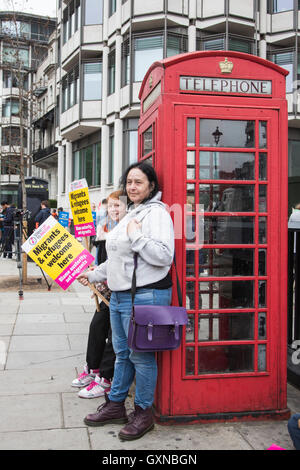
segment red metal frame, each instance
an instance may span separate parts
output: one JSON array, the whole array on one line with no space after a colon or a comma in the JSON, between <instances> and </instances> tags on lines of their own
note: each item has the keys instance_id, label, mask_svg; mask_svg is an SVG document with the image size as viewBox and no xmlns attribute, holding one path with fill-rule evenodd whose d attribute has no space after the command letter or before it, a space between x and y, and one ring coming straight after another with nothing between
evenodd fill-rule
<instances>
[{"instance_id":1,"label":"red metal frame","mask_svg":"<svg viewBox=\"0 0 300 470\"><path fill-rule=\"evenodd\" d=\"M254 210L250 212L205 212L204 217L250 217L254 219L254 238L251 244L204 244L203 249L248 248L254 250L254 276L199 277L199 257L195 256L195 276L186 277L186 240L176 239L176 256L184 299L186 299L186 279L195 283L195 309L188 312L194 316L194 341L186 341L185 333L180 350L158 354L159 374L156 396L156 408L157 418L160 422L201 421L224 419L246 419L285 418L289 415L286 406L286 259L287 181L287 113L285 95L285 71L276 65L257 57L240 53L215 51L185 54L153 64L145 76L140 93L141 105L160 81L162 93L141 115L139 129L139 159L147 159L152 155L163 191L163 200L170 206L175 203L185 205L187 182L195 185L195 200L199 202L199 184L254 185ZM199 119L234 120L254 121L256 141L254 148L217 148L223 152L249 152L255 154L255 174L253 180L199 180L199 151L216 151L216 147L199 147ZM272 95L266 97L238 94L183 93L179 89L179 75L215 77L224 77L218 69L218 62L227 57L235 64L231 78L272 80ZM254 285L254 303L252 308L230 308L198 309L198 282L236 281L252 280ZM245 372L198 374L198 350L207 346L254 345L254 370ZM229 323L227 312L242 315L249 312L254 316L254 339L211 341L198 341L198 318L213 313L223 315L219 331L225 331ZM151 124L154 128L154 145L150 153L143 156L143 134ZM267 121L267 149L258 149L258 121ZM196 145L187 147L187 128L186 124L188 117L196 120ZM186 179L186 156L188 150L195 152L195 179ZM267 243L258 243L258 217L267 217ZM267 339L258 339L258 316L260 312L266 312L267 324ZM267 180L259 180L259 153L267 154ZM259 345L266 345L266 371L257 371ZM259 186L267 186L267 211L259 212ZM265 307L258 307L258 285L260 280L267 283ZM259 275L258 249L267 249L265 275ZM194 374L186 374L186 356L190 348L194 348ZM173 302L178 302L174 291ZM185 215L182 210L182 226ZM196 215L194 210L189 215Z\"/></svg>"}]
</instances>

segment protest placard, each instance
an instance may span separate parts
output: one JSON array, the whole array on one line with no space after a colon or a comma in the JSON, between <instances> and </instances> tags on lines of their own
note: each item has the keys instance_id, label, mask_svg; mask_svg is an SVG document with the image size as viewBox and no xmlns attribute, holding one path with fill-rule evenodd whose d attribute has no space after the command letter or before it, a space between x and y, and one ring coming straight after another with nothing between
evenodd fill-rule
<instances>
[{"instance_id":1,"label":"protest placard","mask_svg":"<svg viewBox=\"0 0 300 470\"><path fill-rule=\"evenodd\" d=\"M50 216L46 220L27 240L21 247L33 260L40 267L64 290L68 288L80 273L86 269L95 259L54 217Z\"/></svg>"},{"instance_id":2,"label":"protest placard","mask_svg":"<svg viewBox=\"0 0 300 470\"><path fill-rule=\"evenodd\" d=\"M90 203L88 188L87 184L86 179L82 179L72 182L70 185L69 198L72 212L73 216L75 238L82 237L92 236L96 234Z\"/></svg>"},{"instance_id":3,"label":"protest placard","mask_svg":"<svg viewBox=\"0 0 300 470\"><path fill-rule=\"evenodd\" d=\"M69 212L65 211L60 211L58 220L60 224L64 227L68 227L69 223Z\"/></svg>"}]
</instances>

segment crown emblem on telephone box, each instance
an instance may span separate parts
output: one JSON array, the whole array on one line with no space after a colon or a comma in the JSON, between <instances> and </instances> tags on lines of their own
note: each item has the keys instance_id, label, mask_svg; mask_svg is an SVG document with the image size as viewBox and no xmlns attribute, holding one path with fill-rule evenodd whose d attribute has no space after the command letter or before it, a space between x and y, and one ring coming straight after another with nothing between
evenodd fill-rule
<instances>
[{"instance_id":1,"label":"crown emblem on telephone box","mask_svg":"<svg viewBox=\"0 0 300 470\"><path fill-rule=\"evenodd\" d=\"M233 68L233 64L230 60L229 62L227 56L224 61L219 62L220 69L221 73L231 73Z\"/></svg>"}]
</instances>

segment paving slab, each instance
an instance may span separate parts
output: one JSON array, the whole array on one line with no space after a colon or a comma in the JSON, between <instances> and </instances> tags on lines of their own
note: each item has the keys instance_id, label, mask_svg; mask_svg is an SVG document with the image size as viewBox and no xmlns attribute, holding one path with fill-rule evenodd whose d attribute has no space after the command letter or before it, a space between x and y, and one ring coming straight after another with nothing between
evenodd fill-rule
<instances>
[{"instance_id":1,"label":"paving slab","mask_svg":"<svg viewBox=\"0 0 300 470\"><path fill-rule=\"evenodd\" d=\"M60 394L57 393L53 394L39 394L29 395L9 396L0 396L0 403L1 415L0 426L0 432L21 431L26 431L42 429L54 429L62 427L62 418Z\"/></svg>"},{"instance_id":2,"label":"paving slab","mask_svg":"<svg viewBox=\"0 0 300 470\"><path fill-rule=\"evenodd\" d=\"M87 342L88 338L87 334L75 334L71 335L71 333L68 337L70 344L71 350L82 350L82 351L86 350L87 346Z\"/></svg>"},{"instance_id":3,"label":"paving slab","mask_svg":"<svg viewBox=\"0 0 300 470\"><path fill-rule=\"evenodd\" d=\"M1 324L0 322L0 336L8 336L12 335L13 329L14 329L14 325L12 324Z\"/></svg>"},{"instance_id":4,"label":"paving slab","mask_svg":"<svg viewBox=\"0 0 300 470\"><path fill-rule=\"evenodd\" d=\"M34 304L32 303L24 304L20 305L19 314L39 314L46 313L50 314L53 313L57 313L59 310L60 312L59 305L49 305L46 303L42 302Z\"/></svg>"},{"instance_id":5,"label":"paving slab","mask_svg":"<svg viewBox=\"0 0 300 470\"><path fill-rule=\"evenodd\" d=\"M75 367L66 367L62 368L48 367L46 368L41 368L21 370L17 372L14 370L6 370L0 371L0 396L27 395L39 394L46 393L46 394L53 393L71 392L75 393L77 389L71 386L72 381L76 378L77 372Z\"/></svg>"},{"instance_id":6,"label":"paving slab","mask_svg":"<svg viewBox=\"0 0 300 470\"><path fill-rule=\"evenodd\" d=\"M86 429L82 428L83 429L57 429L33 431L11 432L0 433L0 450L91 450L88 433Z\"/></svg>"},{"instance_id":7,"label":"paving slab","mask_svg":"<svg viewBox=\"0 0 300 470\"><path fill-rule=\"evenodd\" d=\"M61 304L64 306L68 306L73 305L75 306L79 304L86 304L88 305L89 303L92 304L90 297L91 296L82 296L80 297L76 295L74 297L70 298L62 298L61 300ZM93 305L95 306L95 301Z\"/></svg>"},{"instance_id":8,"label":"paving slab","mask_svg":"<svg viewBox=\"0 0 300 470\"><path fill-rule=\"evenodd\" d=\"M74 386L73 388L74 392L62 393L63 412L64 422L65 427L70 428L86 427L83 421L84 418L87 414L96 412L98 406L105 401L104 397L101 397L93 399L83 399L77 396L80 389L76 390Z\"/></svg>"},{"instance_id":9,"label":"paving slab","mask_svg":"<svg viewBox=\"0 0 300 470\"><path fill-rule=\"evenodd\" d=\"M105 398L101 397L92 399L85 399L78 397L78 393L72 393L63 393L62 396L63 408L63 412L65 427L79 427L86 426L83 421L84 418L87 414L96 412L97 408L102 404L105 403ZM130 412L134 409L133 401L133 395L131 391L130 394L126 401L126 409ZM106 432L110 430L106 425ZM77 392L80 390L78 388Z\"/></svg>"},{"instance_id":10,"label":"paving slab","mask_svg":"<svg viewBox=\"0 0 300 470\"><path fill-rule=\"evenodd\" d=\"M19 302L11 302L8 300L5 302L0 303L0 320L2 316L6 314L17 314L17 313L19 310Z\"/></svg>"},{"instance_id":11,"label":"paving slab","mask_svg":"<svg viewBox=\"0 0 300 470\"><path fill-rule=\"evenodd\" d=\"M23 321L21 322L17 321L14 328L14 336L23 335L33 335L60 334L64 335L85 334L87 339L88 332L89 328L89 322L73 323L53 323L46 323L42 322L38 323L28 323ZM0 335L1 333L1 324L0 326Z\"/></svg>"},{"instance_id":12,"label":"paving slab","mask_svg":"<svg viewBox=\"0 0 300 470\"><path fill-rule=\"evenodd\" d=\"M118 425L110 426L110 430L103 428L89 428L90 439L93 450L187 450L252 450L253 448L239 433L233 426L214 424L183 426L163 426L156 424L154 429L146 435L138 440L130 442L122 441L118 438L118 434L123 425Z\"/></svg>"},{"instance_id":13,"label":"paving slab","mask_svg":"<svg viewBox=\"0 0 300 470\"><path fill-rule=\"evenodd\" d=\"M36 352L45 351L57 351L70 349L70 347L67 335L26 335L24 336L13 336L10 344L9 351L38 351Z\"/></svg>"},{"instance_id":14,"label":"paving slab","mask_svg":"<svg viewBox=\"0 0 300 470\"><path fill-rule=\"evenodd\" d=\"M0 316L0 324L14 324L16 320L17 316L16 313L1 313Z\"/></svg>"},{"instance_id":15,"label":"paving slab","mask_svg":"<svg viewBox=\"0 0 300 470\"><path fill-rule=\"evenodd\" d=\"M2 336L0 339L0 370L4 369L7 361L7 354L10 338L10 336Z\"/></svg>"},{"instance_id":16,"label":"paving slab","mask_svg":"<svg viewBox=\"0 0 300 470\"><path fill-rule=\"evenodd\" d=\"M86 322L90 323L93 317L93 314L91 313L82 313L64 312L64 317L66 322L71 322L75 323L82 322Z\"/></svg>"},{"instance_id":17,"label":"paving slab","mask_svg":"<svg viewBox=\"0 0 300 470\"><path fill-rule=\"evenodd\" d=\"M273 444L281 447L287 450L293 450L293 446L288 432L287 425L287 421L281 421L279 422L251 423L240 423L238 429L241 435L254 449L259 450L264 450L269 448Z\"/></svg>"},{"instance_id":18,"label":"paving slab","mask_svg":"<svg viewBox=\"0 0 300 470\"><path fill-rule=\"evenodd\" d=\"M35 324L40 323L64 323L64 317L62 313L38 313L34 314L29 313L22 315L18 315L18 318L16 324L17 325L21 323L31 323Z\"/></svg>"},{"instance_id":19,"label":"paving slab","mask_svg":"<svg viewBox=\"0 0 300 470\"><path fill-rule=\"evenodd\" d=\"M51 370L54 368L77 367L81 368L86 361L85 360L86 353L82 351L75 351L67 350L65 351L47 351L25 352L27 351L19 352L10 352L9 351L5 368L7 370L28 370L34 368L39 368L43 367Z\"/></svg>"}]
</instances>

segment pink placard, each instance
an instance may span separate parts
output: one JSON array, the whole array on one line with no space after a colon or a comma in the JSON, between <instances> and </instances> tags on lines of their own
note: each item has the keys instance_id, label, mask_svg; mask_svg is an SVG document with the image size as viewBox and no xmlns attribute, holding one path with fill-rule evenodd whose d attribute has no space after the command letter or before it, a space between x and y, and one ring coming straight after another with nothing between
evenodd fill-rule
<instances>
[{"instance_id":1,"label":"pink placard","mask_svg":"<svg viewBox=\"0 0 300 470\"><path fill-rule=\"evenodd\" d=\"M92 236L96 234L95 227L92 221L91 223L88 223L77 225L74 226L74 233L76 238L81 237L83 237Z\"/></svg>"},{"instance_id":2,"label":"pink placard","mask_svg":"<svg viewBox=\"0 0 300 470\"><path fill-rule=\"evenodd\" d=\"M94 261L94 257L86 250L83 250L69 265L55 280L56 283L64 290L65 290L72 284L79 274L83 271Z\"/></svg>"},{"instance_id":3,"label":"pink placard","mask_svg":"<svg viewBox=\"0 0 300 470\"><path fill-rule=\"evenodd\" d=\"M266 450L287 450L285 449L280 447L274 444L273 444Z\"/></svg>"}]
</instances>

